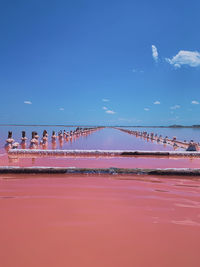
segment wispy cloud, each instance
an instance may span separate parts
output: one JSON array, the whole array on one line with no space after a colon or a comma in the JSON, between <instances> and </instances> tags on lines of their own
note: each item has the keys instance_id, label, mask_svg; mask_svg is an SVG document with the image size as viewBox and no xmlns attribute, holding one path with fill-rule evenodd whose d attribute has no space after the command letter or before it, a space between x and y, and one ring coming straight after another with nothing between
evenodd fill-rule
<instances>
[{"instance_id":1,"label":"wispy cloud","mask_svg":"<svg viewBox=\"0 0 200 267\"><path fill-rule=\"evenodd\" d=\"M30 101L26 101L28 100L24 101L24 105L25 104L31 105L33 103Z\"/></svg>"},{"instance_id":2,"label":"wispy cloud","mask_svg":"<svg viewBox=\"0 0 200 267\"><path fill-rule=\"evenodd\" d=\"M156 101L152 104L159 105L162 103L160 101Z\"/></svg>"},{"instance_id":3,"label":"wispy cloud","mask_svg":"<svg viewBox=\"0 0 200 267\"><path fill-rule=\"evenodd\" d=\"M175 106L171 106L170 109L175 110L180 108L182 106L178 105L173 105Z\"/></svg>"},{"instance_id":4,"label":"wispy cloud","mask_svg":"<svg viewBox=\"0 0 200 267\"><path fill-rule=\"evenodd\" d=\"M144 73L144 71L143 70L133 69L132 68L132 72L135 73Z\"/></svg>"},{"instance_id":5,"label":"wispy cloud","mask_svg":"<svg viewBox=\"0 0 200 267\"><path fill-rule=\"evenodd\" d=\"M166 57L166 61L170 64L174 66L175 68L179 68L183 65L189 65L191 67L196 67L200 65L200 53L196 51L186 51L182 50L178 52L178 54L173 57L171 58L173 59L167 58Z\"/></svg>"},{"instance_id":6,"label":"wispy cloud","mask_svg":"<svg viewBox=\"0 0 200 267\"><path fill-rule=\"evenodd\" d=\"M152 56L153 58L157 63L158 59L158 53L157 49L155 45L152 45Z\"/></svg>"},{"instance_id":7,"label":"wispy cloud","mask_svg":"<svg viewBox=\"0 0 200 267\"><path fill-rule=\"evenodd\" d=\"M200 103L198 101L194 100L190 103L192 104L197 105Z\"/></svg>"},{"instance_id":8,"label":"wispy cloud","mask_svg":"<svg viewBox=\"0 0 200 267\"><path fill-rule=\"evenodd\" d=\"M109 99L105 98L103 98L102 101L105 102L109 102Z\"/></svg>"},{"instance_id":9,"label":"wispy cloud","mask_svg":"<svg viewBox=\"0 0 200 267\"><path fill-rule=\"evenodd\" d=\"M145 111L149 111L151 109L147 108L144 108Z\"/></svg>"},{"instance_id":10,"label":"wispy cloud","mask_svg":"<svg viewBox=\"0 0 200 267\"><path fill-rule=\"evenodd\" d=\"M64 108L62 107L58 109L61 111L64 111Z\"/></svg>"},{"instance_id":11,"label":"wispy cloud","mask_svg":"<svg viewBox=\"0 0 200 267\"><path fill-rule=\"evenodd\" d=\"M105 112L108 114L115 114L116 112L112 110L106 110Z\"/></svg>"},{"instance_id":12,"label":"wispy cloud","mask_svg":"<svg viewBox=\"0 0 200 267\"><path fill-rule=\"evenodd\" d=\"M106 112L104 113L111 114L115 114L116 112L110 109L105 106L102 107L102 109Z\"/></svg>"}]
</instances>

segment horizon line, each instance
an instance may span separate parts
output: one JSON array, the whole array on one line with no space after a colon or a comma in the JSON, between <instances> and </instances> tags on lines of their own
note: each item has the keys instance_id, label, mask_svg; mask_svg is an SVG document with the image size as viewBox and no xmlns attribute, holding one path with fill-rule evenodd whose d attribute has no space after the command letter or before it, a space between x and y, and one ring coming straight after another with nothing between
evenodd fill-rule
<instances>
[{"instance_id":1,"label":"horizon line","mask_svg":"<svg viewBox=\"0 0 200 267\"><path fill-rule=\"evenodd\" d=\"M49 127L53 126L58 127L106 127L110 128L117 127L129 127L146 128L169 128L167 127L174 128L179 128L184 127L191 128L200 127L200 124L188 125L158 125L149 125L151 126L143 125L104 125L98 124L100 125L86 124L50 124L0 124L0 126L37 126L35 127L45 126Z\"/></svg>"}]
</instances>

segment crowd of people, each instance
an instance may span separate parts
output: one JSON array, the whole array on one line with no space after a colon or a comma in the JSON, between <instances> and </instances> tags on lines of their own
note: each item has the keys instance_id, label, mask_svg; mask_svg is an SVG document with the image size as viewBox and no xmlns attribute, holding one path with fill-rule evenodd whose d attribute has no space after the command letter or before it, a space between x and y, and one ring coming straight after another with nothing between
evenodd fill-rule
<instances>
[{"instance_id":1,"label":"crowd of people","mask_svg":"<svg viewBox=\"0 0 200 267\"><path fill-rule=\"evenodd\" d=\"M74 130L72 131L60 130L56 135L56 131L53 130L50 139L48 133L46 130L43 131L41 139L40 138L37 132L35 131L32 132L30 142L28 146L28 139L26 136L26 132L22 130L21 142L16 142L13 138L12 130L8 132L8 137L6 140L5 148L8 149L15 149L21 146L21 148L25 148L29 147L31 149L36 149L40 147L46 148L48 144L49 139L52 144L52 147L55 148L57 140L58 140L61 145L64 140L69 141L73 139L79 138L81 136L86 136L99 129L99 127L95 127L85 128L78 127Z\"/></svg>"},{"instance_id":2,"label":"crowd of people","mask_svg":"<svg viewBox=\"0 0 200 267\"><path fill-rule=\"evenodd\" d=\"M175 136L172 138L167 137L169 136L162 137L162 135L155 134L151 132L152 133L149 133L145 131L136 131L125 129L117 128L120 130L129 134L146 139L147 141L152 140L150 141L155 141L158 143L162 143L165 145L171 145L175 149L182 148L187 150L185 151L198 151L199 149L199 144L194 142L192 139L189 143L185 139L183 142L178 140L177 139Z\"/></svg>"}]
</instances>

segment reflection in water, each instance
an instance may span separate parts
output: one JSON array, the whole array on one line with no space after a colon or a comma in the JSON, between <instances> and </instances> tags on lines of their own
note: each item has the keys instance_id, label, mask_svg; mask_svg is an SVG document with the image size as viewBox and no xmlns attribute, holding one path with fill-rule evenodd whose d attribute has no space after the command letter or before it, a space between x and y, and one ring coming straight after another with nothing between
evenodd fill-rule
<instances>
[{"instance_id":1,"label":"reflection in water","mask_svg":"<svg viewBox=\"0 0 200 267\"><path fill-rule=\"evenodd\" d=\"M26 149L26 142L22 141L21 144L21 149Z\"/></svg>"},{"instance_id":2,"label":"reflection in water","mask_svg":"<svg viewBox=\"0 0 200 267\"><path fill-rule=\"evenodd\" d=\"M200 209L200 203L198 202L189 204L180 203L176 203L176 206L186 208L195 208Z\"/></svg>"},{"instance_id":3,"label":"reflection in water","mask_svg":"<svg viewBox=\"0 0 200 267\"><path fill-rule=\"evenodd\" d=\"M59 148L62 149L63 145L63 138L59 138Z\"/></svg>"},{"instance_id":4,"label":"reflection in water","mask_svg":"<svg viewBox=\"0 0 200 267\"><path fill-rule=\"evenodd\" d=\"M15 158L8 158L8 160L10 164L17 163L19 162L19 158L17 157Z\"/></svg>"},{"instance_id":5,"label":"reflection in water","mask_svg":"<svg viewBox=\"0 0 200 267\"><path fill-rule=\"evenodd\" d=\"M52 141L51 145L52 143L52 149L55 150L57 146L57 145L56 141Z\"/></svg>"},{"instance_id":6,"label":"reflection in water","mask_svg":"<svg viewBox=\"0 0 200 267\"><path fill-rule=\"evenodd\" d=\"M188 219L186 220L178 221L172 220L171 223L180 225L189 226L200 226L200 223L198 222L196 222Z\"/></svg>"}]
</instances>

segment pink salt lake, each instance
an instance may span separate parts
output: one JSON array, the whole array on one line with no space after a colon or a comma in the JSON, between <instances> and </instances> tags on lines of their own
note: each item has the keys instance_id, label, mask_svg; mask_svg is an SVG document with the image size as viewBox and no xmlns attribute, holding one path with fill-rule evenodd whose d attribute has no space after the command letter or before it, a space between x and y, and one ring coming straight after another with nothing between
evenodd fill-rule
<instances>
[{"instance_id":1,"label":"pink salt lake","mask_svg":"<svg viewBox=\"0 0 200 267\"><path fill-rule=\"evenodd\" d=\"M94 267L133 267L160 266L165 267L174 266L189 267L200 267L199 249L200 245L200 182L199 178L183 177L167 177L115 175L111 176L99 175L17 175L1 174L0 179L0 212L1 216L0 229L0 252L1 266L6 267L16 266L25 267L63 266L77 267L81 266ZM200 167L199 159L173 159L144 157L140 158L96 158L55 158L51 157L45 158L9 158L6 152L2 148L0 158L1 165L24 166L55 166L100 167L147 167L151 168L164 167ZM169 150L173 148L142 140L116 130L104 129L86 137L81 137L70 143L64 143L62 148L99 149L116 149Z\"/></svg>"}]
</instances>

